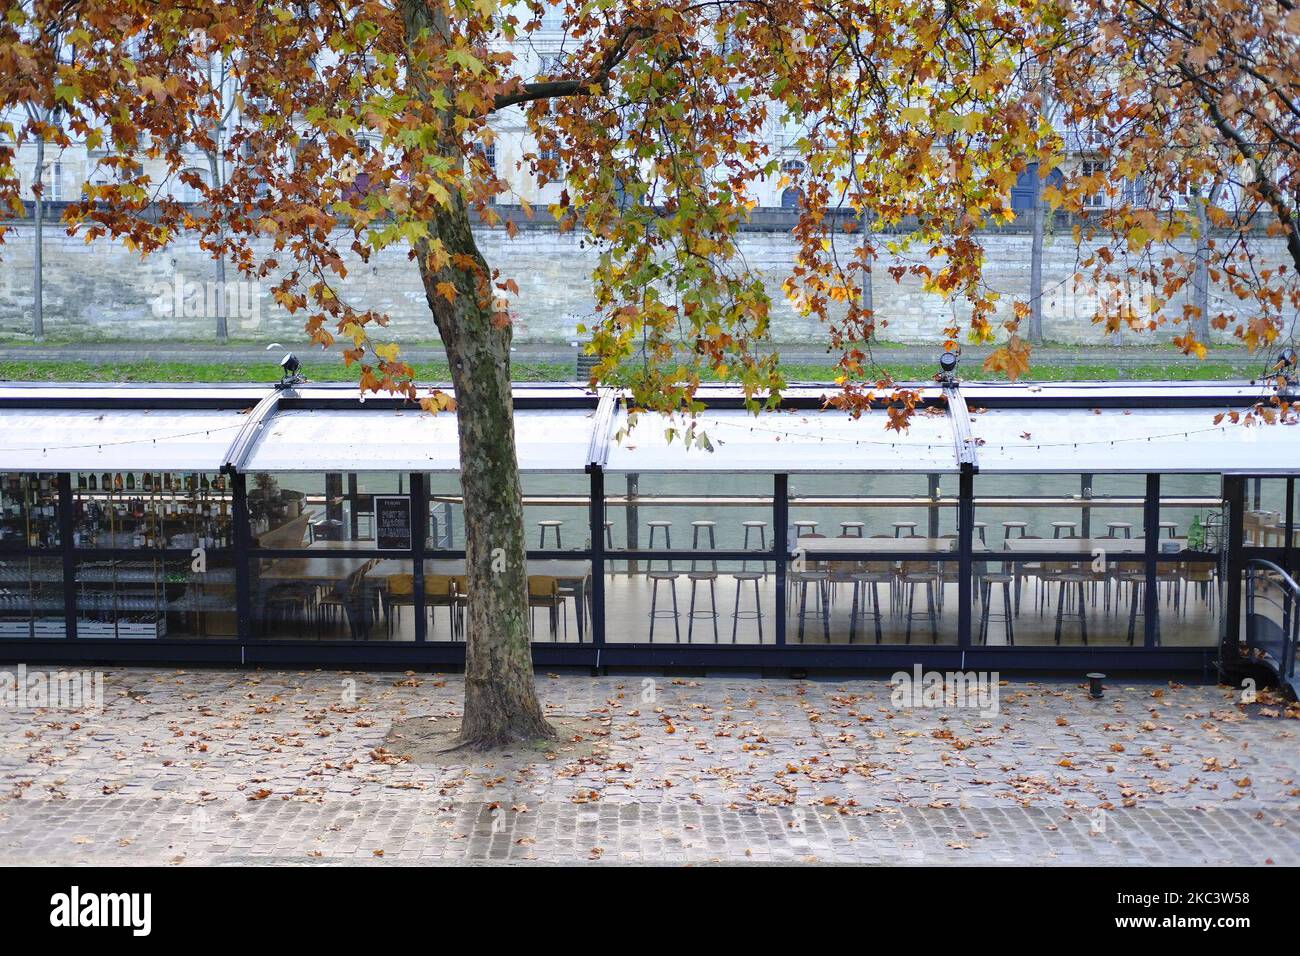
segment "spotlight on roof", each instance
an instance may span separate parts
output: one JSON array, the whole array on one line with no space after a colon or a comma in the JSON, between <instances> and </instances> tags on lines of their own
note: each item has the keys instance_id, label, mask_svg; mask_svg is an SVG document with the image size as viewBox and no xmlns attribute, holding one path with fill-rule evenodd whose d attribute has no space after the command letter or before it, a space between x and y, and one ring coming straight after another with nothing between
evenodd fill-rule
<instances>
[{"instance_id":1,"label":"spotlight on roof","mask_svg":"<svg viewBox=\"0 0 1300 956\"><path fill-rule=\"evenodd\" d=\"M301 366L300 360L291 352L286 352L279 362L281 373L281 380L279 384L281 388L290 387L303 381L302 377L299 373Z\"/></svg>"},{"instance_id":2,"label":"spotlight on roof","mask_svg":"<svg viewBox=\"0 0 1300 956\"><path fill-rule=\"evenodd\" d=\"M960 355L960 351L946 351L941 354L939 359L940 371L939 380L946 383L955 381L956 373Z\"/></svg>"}]
</instances>

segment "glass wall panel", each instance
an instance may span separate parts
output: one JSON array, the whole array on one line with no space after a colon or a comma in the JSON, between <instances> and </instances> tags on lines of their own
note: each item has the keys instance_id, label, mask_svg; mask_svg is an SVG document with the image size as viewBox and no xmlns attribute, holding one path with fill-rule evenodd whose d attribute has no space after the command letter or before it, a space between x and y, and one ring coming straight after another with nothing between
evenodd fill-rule
<instances>
[{"instance_id":1,"label":"glass wall panel","mask_svg":"<svg viewBox=\"0 0 1300 956\"><path fill-rule=\"evenodd\" d=\"M809 556L792 561L787 574L787 644L855 643L914 644L958 644L959 563L956 558L956 540L915 537L898 540L866 539L864 547L903 548L919 542L946 548L947 559L928 552L925 547L917 548L915 555L880 557L845 556L832 559Z\"/></svg>"},{"instance_id":2,"label":"glass wall panel","mask_svg":"<svg viewBox=\"0 0 1300 956\"><path fill-rule=\"evenodd\" d=\"M169 472L111 473L80 472L72 475L74 503L74 545L79 548L151 549L156 548L225 548L233 546L233 494L228 477L219 473L173 473Z\"/></svg>"},{"instance_id":3,"label":"glass wall panel","mask_svg":"<svg viewBox=\"0 0 1300 956\"><path fill-rule=\"evenodd\" d=\"M1246 480L1246 507L1243 524L1243 544L1254 547L1286 547L1287 478L1256 478Z\"/></svg>"},{"instance_id":4,"label":"glass wall panel","mask_svg":"<svg viewBox=\"0 0 1300 956\"><path fill-rule=\"evenodd\" d=\"M1213 474L1166 474L1160 476L1160 511L1159 522L1160 552L1165 555L1184 550L1204 552L1221 541L1223 530L1226 526L1226 512L1223 506L1221 476ZM1278 504L1284 506L1284 500L1278 500ZM1286 492L1283 484L1282 495Z\"/></svg>"},{"instance_id":5,"label":"glass wall panel","mask_svg":"<svg viewBox=\"0 0 1300 956\"><path fill-rule=\"evenodd\" d=\"M775 596L776 590L775 563L761 560L737 561L714 560L698 556L657 562L647 571L646 562L620 560L609 562L605 588L605 631L607 643L775 644L776 638Z\"/></svg>"},{"instance_id":6,"label":"glass wall panel","mask_svg":"<svg viewBox=\"0 0 1300 956\"><path fill-rule=\"evenodd\" d=\"M585 550L590 548L590 477L585 473L564 475L542 474L526 474L521 476L524 509L525 541L528 549L549 550Z\"/></svg>"},{"instance_id":7,"label":"glass wall panel","mask_svg":"<svg viewBox=\"0 0 1300 956\"><path fill-rule=\"evenodd\" d=\"M1221 634L1222 590L1218 564L1208 561L1174 561L1162 560L1157 563L1157 580L1159 617L1157 643L1162 646L1215 646Z\"/></svg>"},{"instance_id":8,"label":"glass wall panel","mask_svg":"<svg viewBox=\"0 0 1300 956\"><path fill-rule=\"evenodd\" d=\"M264 548L293 549L308 547L318 549L376 547L376 495L409 495L406 473L360 472L338 473L274 473L260 472L247 476L247 495L251 532L255 546Z\"/></svg>"},{"instance_id":9,"label":"glass wall panel","mask_svg":"<svg viewBox=\"0 0 1300 956\"><path fill-rule=\"evenodd\" d=\"M465 549L463 500L459 474L446 472L426 474L424 479L429 501L429 518L430 526L427 532L427 549L432 550L461 550Z\"/></svg>"},{"instance_id":10,"label":"glass wall panel","mask_svg":"<svg viewBox=\"0 0 1300 956\"><path fill-rule=\"evenodd\" d=\"M23 638L62 638L66 636L62 561L56 558L9 555L0 555L0 639Z\"/></svg>"},{"instance_id":11,"label":"glass wall panel","mask_svg":"<svg viewBox=\"0 0 1300 956\"><path fill-rule=\"evenodd\" d=\"M977 586L972 641L1024 645L1143 644L1144 636L1145 542L1143 528L1146 480L1144 475L1077 474L983 474L975 476L975 520L987 543L987 553L1002 560L976 561Z\"/></svg>"},{"instance_id":12,"label":"glass wall panel","mask_svg":"<svg viewBox=\"0 0 1300 956\"><path fill-rule=\"evenodd\" d=\"M250 592L254 637L275 640L348 641L415 641L413 562L408 559L350 556L325 549L315 554L254 560L250 564Z\"/></svg>"},{"instance_id":13,"label":"glass wall panel","mask_svg":"<svg viewBox=\"0 0 1300 956\"><path fill-rule=\"evenodd\" d=\"M79 639L235 638L238 634L234 568L228 561L209 558L199 563L193 559L87 560L79 562L76 569L77 634Z\"/></svg>"},{"instance_id":14,"label":"glass wall panel","mask_svg":"<svg viewBox=\"0 0 1300 956\"><path fill-rule=\"evenodd\" d=\"M612 474L605 477L606 548L615 552L657 550L662 551L760 550L773 547L773 475L765 474L707 473L675 474ZM645 570L643 562L627 565L634 574Z\"/></svg>"},{"instance_id":15,"label":"glass wall panel","mask_svg":"<svg viewBox=\"0 0 1300 956\"><path fill-rule=\"evenodd\" d=\"M798 537L852 538L857 537L922 537L938 539L956 535L958 476L954 474L918 474L900 473L884 475L791 475L789 479L791 542Z\"/></svg>"},{"instance_id":16,"label":"glass wall panel","mask_svg":"<svg viewBox=\"0 0 1300 956\"><path fill-rule=\"evenodd\" d=\"M2 473L0 477L0 546L9 546L39 548L51 548L60 546L58 511L58 482L55 473Z\"/></svg>"}]
</instances>

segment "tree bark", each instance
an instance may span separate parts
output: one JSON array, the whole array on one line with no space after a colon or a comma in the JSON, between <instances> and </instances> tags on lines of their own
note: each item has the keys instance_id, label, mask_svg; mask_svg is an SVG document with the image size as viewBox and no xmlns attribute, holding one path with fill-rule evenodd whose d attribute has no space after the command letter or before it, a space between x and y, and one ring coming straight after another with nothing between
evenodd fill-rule
<instances>
[{"instance_id":1,"label":"tree bark","mask_svg":"<svg viewBox=\"0 0 1300 956\"><path fill-rule=\"evenodd\" d=\"M1042 311L1042 264L1044 245L1045 223L1045 212L1042 200L1042 179L1039 174L1041 171L1036 163L1031 179L1032 213L1031 225L1032 229L1031 250L1029 302L1030 308L1028 338L1034 345L1042 344L1044 337Z\"/></svg>"},{"instance_id":2,"label":"tree bark","mask_svg":"<svg viewBox=\"0 0 1300 956\"><path fill-rule=\"evenodd\" d=\"M217 286L215 300L217 309L215 334L218 343L225 344L228 340L228 300L226 284L226 265L224 252L214 260L215 281ZM211 189L216 190L221 187L219 157L214 153L207 153L209 168ZM225 233L224 227L218 234L218 241L224 243Z\"/></svg>"},{"instance_id":3,"label":"tree bark","mask_svg":"<svg viewBox=\"0 0 1300 956\"><path fill-rule=\"evenodd\" d=\"M34 264L33 287L33 337L38 343L44 339L43 305L43 189L34 189ZM36 143L36 159L34 173L34 185L39 187L42 183L45 164L45 142L43 136L38 136Z\"/></svg>"},{"instance_id":4,"label":"tree bark","mask_svg":"<svg viewBox=\"0 0 1300 956\"><path fill-rule=\"evenodd\" d=\"M455 392L466 535L467 607L464 717L461 732L462 745L486 749L518 741L553 738L556 733L544 717L536 693L531 655L526 553L522 499L515 444L510 354L512 333L509 323L496 323L487 287L490 271L473 238L465 197L456 191L436 213L429 233L440 240L452 263L434 272L430 264L430 240L420 240L415 247L427 300L446 351ZM446 30L446 24L434 21L440 14L421 0L401 0L409 44L424 30ZM421 76L413 72L412 92L430 96ZM446 154L460 158L454 144L447 143ZM455 297L444 295L445 282L455 287ZM463 268L466 255L474 261L475 269Z\"/></svg>"},{"instance_id":5,"label":"tree bark","mask_svg":"<svg viewBox=\"0 0 1300 956\"><path fill-rule=\"evenodd\" d=\"M1193 276L1193 305L1199 312L1193 324L1193 331L1199 341L1208 345L1210 334L1209 299L1209 239L1210 227L1207 209L1207 204L1214 201L1214 193L1207 199L1196 189L1192 196L1198 223L1198 231L1195 250L1196 261Z\"/></svg>"}]
</instances>

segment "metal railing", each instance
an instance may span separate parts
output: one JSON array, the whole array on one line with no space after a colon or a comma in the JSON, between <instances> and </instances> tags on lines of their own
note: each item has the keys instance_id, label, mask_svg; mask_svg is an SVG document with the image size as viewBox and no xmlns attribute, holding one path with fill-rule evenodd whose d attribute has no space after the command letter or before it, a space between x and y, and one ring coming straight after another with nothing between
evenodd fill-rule
<instances>
[{"instance_id":1,"label":"metal railing","mask_svg":"<svg viewBox=\"0 0 1300 956\"><path fill-rule=\"evenodd\" d=\"M1256 652L1256 656L1277 671L1280 680L1285 683L1295 679L1297 641L1300 637L1300 585L1282 568L1267 560L1253 558L1246 565L1246 626L1245 635L1247 647Z\"/></svg>"}]
</instances>

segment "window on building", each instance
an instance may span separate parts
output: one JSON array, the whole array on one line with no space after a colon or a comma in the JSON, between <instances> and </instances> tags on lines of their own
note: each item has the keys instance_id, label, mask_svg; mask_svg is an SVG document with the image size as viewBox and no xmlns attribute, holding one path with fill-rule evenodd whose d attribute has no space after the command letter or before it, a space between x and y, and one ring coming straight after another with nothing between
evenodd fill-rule
<instances>
[{"instance_id":1,"label":"window on building","mask_svg":"<svg viewBox=\"0 0 1300 956\"><path fill-rule=\"evenodd\" d=\"M539 150L539 162L546 165L539 165L537 172L538 185L541 186L556 182L561 182L564 177L564 169L560 152L556 149L547 149Z\"/></svg>"},{"instance_id":2,"label":"window on building","mask_svg":"<svg viewBox=\"0 0 1300 956\"><path fill-rule=\"evenodd\" d=\"M203 190L187 181L181 177L197 176L199 181L207 186L208 180L208 174L202 169L195 167L184 169L177 180L176 198L180 203L191 204L204 202Z\"/></svg>"},{"instance_id":3,"label":"window on building","mask_svg":"<svg viewBox=\"0 0 1300 956\"><path fill-rule=\"evenodd\" d=\"M1099 159L1086 159L1081 162L1080 171L1080 177L1084 179L1092 177L1104 177L1107 169L1105 162ZM1083 206L1090 209L1103 208L1107 205L1107 197L1104 188L1096 187L1083 196Z\"/></svg>"}]
</instances>

